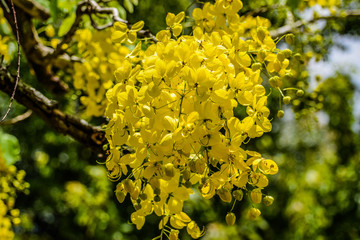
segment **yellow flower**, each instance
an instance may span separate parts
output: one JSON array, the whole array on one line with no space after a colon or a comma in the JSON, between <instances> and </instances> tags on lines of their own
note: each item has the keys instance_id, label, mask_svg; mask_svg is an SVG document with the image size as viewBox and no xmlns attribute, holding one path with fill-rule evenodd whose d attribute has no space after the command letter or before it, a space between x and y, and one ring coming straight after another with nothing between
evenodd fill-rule
<instances>
[{"instance_id":1,"label":"yellow flower","mask_svg":"<svg viewBox=\"0 0 360 240\"><path fill-rule=\"evenodd\" d=\"M202 230L201 231L197 224L193 221L191 221L187 226L187 231L190 236L194 239L200 238L204 233L204 229Z\"/></svg>"},{"instance_id":2,"label":"yellow flower","mask_svg":"<svg viewBox=\"0 0 360 240\"><path fill-rule=\"evenodd\" d=\"M184 212L180 212L180 213L174 215L170 217L170 222L171 226L177 229L181 229L185 227L191 220L189 216L185 213Z\"/></svg>"},{"instance_id":3,"label":"yellow flower","mask_svg":"<svg viewBox=\"0 0 360 240\"><path fill-rule=\"evenodd\" d=\"M137 32L141 30L144 26L144 22L142 21L140 21L132 25L131 29L128 29L128 27L126 23L120 22L115 22L114 26L114 30L115 30L112 34L111 38L114 43L127 43L131 44L135 43L135 42L137 38Z\"/></svg>"},{"instance_id":4,"label":"yellow flower","mask_svg":"<svg viewBox=\"0 0 360 240\"><path fill-rule=\"evenodd\" d=\"M183 11L176 15L172 13L168 13L166 17L166 22L167 26L169 26L171 30L175 37L179 36L181 33L183 29L182 25L180 24L183 20L185 16L185 11L184 13Z\"/></svg>"},{"instance_id":5,"label":"yellow flower","mask_svg":"<svg viewBox=\"0 0 360 240\"><path fill-rule=\"evenodd\" d=\"M206 31L209 32L213 30L215 26L214 13L214 6L209 3L205 3L203 7L203 9L197 8L194 9L192 15L195 21L196 25L200 27Z\"/></svg>"},{"instance_id":6,"label":"yellow flower","mask_svg":"<svg viewBox=\"0 0 360 240\"><path fill-rule=\"evenodd\" d=\"M229 15L231 15L235 14L242 9L243 5L241 1L242 0L220 0L215 2L215 10L216 8L217 12L223 12Z\"/></svg>"},{"instance_id":7,"label":"yellow flower","mask_svg":"<svg viewBox=\"0 0 360 240\"><path fill-rule=\"evenodd\" d=\"M279 57L284 55L280 53L277 54L271 53L266 56L265 60L268 61L267 68L269 72L276 72L281 76L285 76L286 70L289 65L289 60L283 57Z\"/></svg>"},{"instance_id":8,"label":"yellow flower","mask_svg":"<svg viewBox=\"0 0 360 240\"><path fill-rule=\"evenodd\" d=\"M229 50L229 54L230 58L234 59L238 65L242 66L247 67L251 65L251 59L247 52L249 49L248 43L241 39L238 33L234 33L234 34L231 39L229 36L225 35L223 37L224 44Z\"/></svg>"}]
</instances>

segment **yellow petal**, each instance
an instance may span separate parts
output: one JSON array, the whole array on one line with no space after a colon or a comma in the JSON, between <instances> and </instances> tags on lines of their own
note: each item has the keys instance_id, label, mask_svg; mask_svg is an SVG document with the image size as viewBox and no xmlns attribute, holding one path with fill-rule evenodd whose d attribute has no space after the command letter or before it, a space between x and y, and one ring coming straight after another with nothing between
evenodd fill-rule
<instances>
[{"instance_id":1,"label":"yellow petal","mask_svg":"<svg viewBox=\"0 0 360 240\"><path fill-rule=\"evenodd\" d=\"M172 31L174 35L174 36L178 37L182 32L183 28L181 24L176 24L172 29Z\"/></svg>"},{"instance_id":2,"label":"yellow petal","mask_svg":"<svg viewBox=\"0 0 360 240\"><path fill-rule=\"evenodd\" d=\"M143 226L145 222L145 217L140 215L136 212L135 212L131 214L131 219L132 223L134 223L135 224L137 229L140 230Z\"/></svg>"},{"instance_id":3,"label":"yellow petal","mask_svg":"<svg viewBox=\"0 0 360 240\"><path fill-rule=\"evenodd\" d=\"M127 26L128 25L122 22L115 22L114 25L114 29L118 31L125 32L128 30Z\"/></svg>"},{"instance_id":4,"label":"yellow petal","mask_svg":"<svg viewBox=\"0 0 360 240\"><path fill-rule=\"evenodd\" d=\"M179 23L182 22L185 16L185 12L183 11L179 13L178 13L175 18L175 23Z\"/></svg>"},{"instance_id":5,"label":"yellow petal","mask_svg":"<svg viewBox=\"0 0 360 240\"><path fill-rule=\"evenodd\" d=\"M198 8L195 8L192 13L192 15L195 21L199 21L203 19L203 13L202 9Z\"/></svg>"},{"instance_id":6,"label":"yellow petal","mask_svg":"<svg viewBox=\"0 0 360 240\"><path fill-rule=\"evenodd\" d=\"M175 24L175 14L169 12L166 17L166 22L167 26L171 27L172 26Z\"/></svg>"},{"instance_id":7,"label":"yellow petal","mask_svg":"<svg viewBox=\"0 0 360 240\"><path fill-rule=\"evenodd\" d=\"M115 43L122 43L126 41L127 35L125 32L120 31L117 31L113 32L113 33L111 37L111 40Z\"/></svg>"},{"instance_id":8,"label":"yellow petal","mask_svg":"<svg viewBox=\"0 0 360 240\"><path fill-rule=\"evenodd\" d=\"M140 21L138 22L133 25L132 24L131 30L134 31L138 32L139 31L144 27L144 21Z\"/></svg>"},{"instance_id":9,"label":"yellow petal","mask_svg":"<svg viewBox=\"0 0 360 240\"><path fill-rule=\"evenodd\" d=\"M136 32L129 32L128 35L128 42L129 44L133 44L136 40L137 39L137 35Z\"/></svg>"}]
</instances>

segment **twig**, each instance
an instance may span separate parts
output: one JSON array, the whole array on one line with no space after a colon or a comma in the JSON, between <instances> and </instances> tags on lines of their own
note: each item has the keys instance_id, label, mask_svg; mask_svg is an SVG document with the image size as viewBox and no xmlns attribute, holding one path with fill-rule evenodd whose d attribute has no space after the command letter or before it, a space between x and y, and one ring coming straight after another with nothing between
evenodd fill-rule
<instances>
[{"instance_id":1,"label":"twig","mask_svg":"<svg viewBox=\"0 0 360 240\"><path fill-rule=\"evenodd\" d=\"M294 24L285 25L277 29L270 31L271 36L274 37L278 37L287 33L289 33L297 29L307 25L310 24L314 23L319 20L332 20L343 19L353 17L360 17L360 10L358 9L356 10L348 10L341 13L337 15L323 16L318 17L310 19L309 21L305 21L299 20L293 23Z\"/></svg>"},{"instance_id":2,"label":"twig","mask_svg":"<svg viewBox=\"0 0 360 240\"><path fill-rule=\"evenodd\" d=\"M32 110L29 110L25 112L25 113L18 116L9 120L6 120L2 122L0 122L0 126L12 125L24 120L28 118L32 115Z\"/></svg>"},{"instance_id":3,"label":"twig","mask_svg":"<svg viewBox=\"0 0 360 240\"><path fill-rule=\"evenodd\" d=\"M263 13L270 12L268 11L274 10L279 8L284 7L284 5L278 4L274 4L270 6L265 6L257 8L253 10L249 11L243 14L246 16L255 16L259 15Z\"/></svg>"},{"instance_id":4,"label":"twig","mask_svg":"<svg viewBox=\"0 0 360 240\"><path fill-rule=\"evenodd\" d=\"M40 4L33 0L14 0L14 3L15 5L23 10L32 17L38 19L45 21L46 20L49 18L50 18L50 14L48 10L41 6Z\"/></svg>"},{"instance_id":5,"label":"twig","mask_svg":"<svg viewBox=\"0 0 360 240\"><path fill-rule=\"evenodd\" d=\"M17 44L18 52L17 50L18 62L16 80L14 88L11 96L9 105L7 111L3 117L0 121L0 123L4 121L4 120L10 112L11 108L15 95L20 76L20 42L18 26L17 22L16 13L13 2L13 0L10 0L11 4L11 8L13 13L14 22L16 31L16 36Z\"/></svg>"}]
</instances>

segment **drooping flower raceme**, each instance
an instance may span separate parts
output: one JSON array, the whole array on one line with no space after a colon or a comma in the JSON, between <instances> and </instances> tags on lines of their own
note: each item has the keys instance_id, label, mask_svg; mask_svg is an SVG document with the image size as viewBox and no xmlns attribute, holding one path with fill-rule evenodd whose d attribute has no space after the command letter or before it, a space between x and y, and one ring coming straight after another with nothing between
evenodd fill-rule
<instances>
[{"instance_id":1,"label":"drooping flower raceme","mask_svg":"<svg viewBox=\"0 0 360 240\"><path fill-rule=\"evenodd\" d=\"M155 213L159 218L159 229L165 232L170 239L178 239L178 229L186 228L191 237L199 238L204 232L183 210L183 204L197 188L206 200L217 196L224 202L242 201L245 191L255 204L261 203L263 196L262 190L268 185L267 175L277 174L278 168L276 163L256 152L245 150L244 145L253 138L258 138L272 129L269 110L267 106L267 93L262 77L262 70L271 76L278 76L280 82L283 75L290 71L289 66L290 55L278 50L267 29L269 25L268 20L261 18L252 19L240 17L237 13L243 6L240 0L229 1L219 0L214 4L206 3L202 9L197 8L192 12L195 24L191 35L181 35L184 13L170 14L165 18L169 29L160 31L157 35L157 42L147 46L145 51L140 41L133 50L122 59L120 67L115 71L116 83L105 93L108 103L105 114L109 121L106 130L109 156L106 162L110 178L119 182L115 191L117 199L122 203L129 194L135 210L129 219L141 230L148 215ZM135 42L131 31L121 24L117 24L111 38L117 43L126 41ZM234 115L234 108L243 108L247 115L242 119ZM260 215L260 211L252 207L249 211L249 217L253 219ZM235 214L228 214L225 221L234 224ZM143 24L136 24L137 28L142 28Z\"/></svg>"}]
</instances>

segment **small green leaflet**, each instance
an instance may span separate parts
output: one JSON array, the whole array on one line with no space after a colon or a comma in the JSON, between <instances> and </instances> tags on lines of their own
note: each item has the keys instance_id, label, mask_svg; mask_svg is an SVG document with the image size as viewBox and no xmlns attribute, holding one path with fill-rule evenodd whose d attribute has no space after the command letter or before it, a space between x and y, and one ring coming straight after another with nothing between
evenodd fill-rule
<instances>
[{"instance_id":1,"label":"small green leaflet","mask_svg":"<svg viewBox=\"0 0 360 240\"><path fill-rule=\"evenodd\" d=\"M65 18L61 25L59 29L58 34L60 37L66 34L70 29L75 20L76 16L75 12L73 15L72 13L69 17Z\"/></svg>"},{"instance_id":2,"label":"small green leaflet","mask_svg":"<svg viewBox=\"0 0 360 240\"><path fill-rule=\"evenodd\" d=\"M130 12L128 13L133 13L134 9L133 4L130 0L124 0L124 7Z\"/></svg>"},{"instance_id":3,"label":"small green leaflet","mask_svg":"<svg viewBox=\"0 0 360 240\"><path fill-rule=\"evenodd\" d=\"M20 158L20 146L18 140L15 136L5 133L0 129L0 153L5 160L5 161L7 165L11 165L18 161Z\"/></svg>"}]
</instances>

